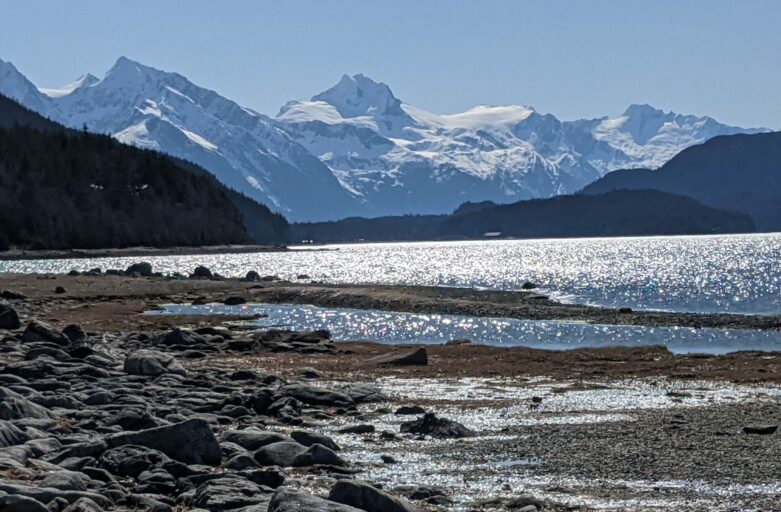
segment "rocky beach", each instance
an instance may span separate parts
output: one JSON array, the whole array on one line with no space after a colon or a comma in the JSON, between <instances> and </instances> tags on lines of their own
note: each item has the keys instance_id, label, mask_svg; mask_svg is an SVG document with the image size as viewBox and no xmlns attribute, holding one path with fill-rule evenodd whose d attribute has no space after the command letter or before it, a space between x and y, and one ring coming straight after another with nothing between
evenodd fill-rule
<instances>
[{"instance_id":1,"label":"rocky beach","mask_svg":"<svg viewBox=\"0 0 781 512\"><path fill-rule=\"evenodd\" d=\"M781 354L742 352L723 355L673 354L661 346L550 351L520 347L499 348L458 340L442 345L396 346L356 340L335 340L326 329L298 332L253 326L248 315L148 315L162 304L286 303L387 310L536 319L565 319L602 324L779 329L779 316L655 313L561 304L533 291L503 292L448 288L341 285L281 281L254 273L242 279L224 279L201 267L187 276L161 276L144 264L119 271L0 275L0 510L50 512L206 510L256 512L306 511L519 510L779 510L781 464Z\"/></svg>"}]
</instances>

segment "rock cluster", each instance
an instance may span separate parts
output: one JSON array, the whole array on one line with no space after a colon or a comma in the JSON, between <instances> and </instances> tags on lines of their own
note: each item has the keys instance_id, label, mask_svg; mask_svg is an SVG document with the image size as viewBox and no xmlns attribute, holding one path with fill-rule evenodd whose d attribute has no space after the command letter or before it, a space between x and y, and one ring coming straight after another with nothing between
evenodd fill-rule
<instances>
[{"instance_id":1,"label":"rock cluster","mask_svg":"<svg viewBox=\"0 0 781 512\"><path fill-rule=\"evenodd\" d=\"M0 510L43 512L97 512L113 510L146 510L158 512L185 510L261 512L323 511L344 512L409 512L417 509L412 503L352 477L356 470L340 456L340 448L332 438L305 428L315 420L338 421L339 417L358 417L360 404L385 399L378 389L362 384L335 389L317 386L308 381L285 381L279 377L244 369L235 371L213 368L186 369L180 361L210 350L228 350L236 340L218 328L192 332L181 328L157 335L138 334L91 337L75 325L64 332L34 319L23 326L8 320L0 334L0 468ZM329 344L327 332L298 333L271 331L257 335L246 349L321 350ZM326 499L301 490L300 477L308 475L331 475L332 488ZM1 318L16 318L12 306L3 306Z\"/></svg>"}]
</instances>

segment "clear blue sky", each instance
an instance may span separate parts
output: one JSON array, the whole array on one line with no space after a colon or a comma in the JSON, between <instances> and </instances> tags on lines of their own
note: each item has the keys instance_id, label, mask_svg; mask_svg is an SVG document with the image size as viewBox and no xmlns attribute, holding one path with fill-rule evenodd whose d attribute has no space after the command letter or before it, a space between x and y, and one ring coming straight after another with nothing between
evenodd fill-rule
<instances>
[{"instance_id":1,"label":"clear blue sky","mask_svg":"<svg viewBox=\"0 0 781 512\"><path fill-rule=\"evenodd\" d=\"M620 114L629 103L646 103L684 113L707 114L727 123L781 129L781 0L671 0L473 1L397 0L381 2L362 0L307 1L97 0L40 1L0 0L0 59L9 60L39 86L60 86L87 71L101 77L121 54L155 67L182 73L195 82L271 116L288 100L308 98L336 83L342 74L362 73L389 84L401 101L438 113L453 113L478 104L525 104L565 119Z\"/></svg>"}]
</instances>

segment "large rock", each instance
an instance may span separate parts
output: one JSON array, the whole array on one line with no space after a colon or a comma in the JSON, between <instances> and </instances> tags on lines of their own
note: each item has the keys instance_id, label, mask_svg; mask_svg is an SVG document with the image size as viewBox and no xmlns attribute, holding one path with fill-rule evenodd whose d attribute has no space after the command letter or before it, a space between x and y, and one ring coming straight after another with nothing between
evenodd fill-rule
<instances>
[{"instance_id":1,"label":"large rock","mask_svg":"<svg viewBox=\"0 0 781 512\"><path fill-rule=\"evenodd\" d=\"M63 510L62 512L102 512L105 510L99 506L96 502L89 498L84 497L78 499Z\"/></svg>"},{"instance_id":2,"label":"large rock","mask_svg":"<svg viewBox=\"0 0 781 512\"><path fill-rule=\"evenodd\" d=\"M419 348L413 351L397 352L378 356L367 360L367 364L393 366L409 366L413 365L422 366L426 366L428 362L427 352L425 348Z\"/></svg>"},{"instance_id":3,"label":"large rock","mask_svg":"<svg viewBox=\"0 0 781 512\"><path fill-rule=\"evenodd\" d=\"M51 342L65 347L71 343L68 337L48 324L37 320L31 320L28 324L22 336L22 341L26 343L39 342Z\"/></svg>"},{"instance_id":4,"label":"large rock","mask_svg":"<svg viewBox=\"0 0 781 512\"><path fill-rule=\"evenodd\" d=\"M124 369L126 373L134 375L157 376L167 373L171 373L184 376L187 372L182 366L172 355L152 350L142 349L129 354L125 360L124 365Z\"/></svg>"},{"instance_id":5,"label":"large rock","mask_svg":"<svg viewBox=\"0 0 781 512\"><path fill-rule=\"evenodd\" d=\"M272 497L268 507L268 512L365 512L365 511L346 505L322 499L305 493L294 491L287 487L279 487Z\"/></svg>"},{"instance_id":6,"label":"large rock","mask_svg":"<svg viewBox=\"0 0 781 512\"><path fill-rule=\"evenodd\" d=\"M393 496L364 482L355 480L343 480L336 483L329 495L329 500L372 512L417 512L418 508L407 502L399 498Z\"/></svg>"},{"instance_id":7,"label":"large rock","mask_svg":"<svg viewBox=\"0 0 781 512\"><path fill-rule=\"evenodd\" d=\"M289 442L283 441L267 445L259 449L254 456L256 461L263 466L293 467L297 457L307 451L307 447L295 442Z\"/></svg>"},{"instance_id":8,"label":"large rock","mask_svg":"<svg viewBox=\"0 0 781 512\"><path fill-rule=\"evenodd\" d=\"M353 383L355 384L349 384L340 388L340 391L348 395L357 403L374 403L387 401L388 397L376 386L365 384Z\"/></svg>"},{"instance_id":9,"label":"large rock","mask_svg":"<svg viewBox=\"0 0 781 512\"><path fill-rule=\"evenodd\" d=\"M125 273L131 276L135 274L145 277L150 277L153 275L153 271L152 264L148 262L140 262L131 265L126 269Z\"/></svg>"},{"instance_id":10,"label":"large rock","mask_svg":"<svg viewBox=\"0 0 781 512\"><path fill-rule=\"evenodd\" d=\"M47 419L52 417L51 413L44 407L28 400L17 393L5 388L0 388L0 420L14 420L27 418L42 419Z\"/></svg>"},{"instance_id":11,"label":"large rock","mask_svg":"<svg viewBox=\"0 0 781 512\"><path fill-rule=\"evenodd\" d=\"M22 444L30 440L30 435L23 431L8 421L0 420L0 448L3 448Z\"/></svg>"},{"instance_id":12,"label":"large rock","mask_svg":"<svg viewBox=\"0 0 781 512\"><path fill-rule=\"evenodd\" d=\"M0 497L5 493L9 496L21 496L33 499L40 503L49 503L55 499L60 498L69 503L73 503L82 498L87 498L93 501L102 507L107 508L113 505L110 499L102 495L95 492L81 491L67 491L51 488L28 485L13 482L9 480L0 479ZM33 509L13 508L4 509L0 507L3 512L7 510L15 512L19 512Z\"/></svg>"},{"instance_id":13,"label":"large rock","mask_svg":"<svg viewBox=\"0 0 781 512\"><path fill-rule=\"evenodd\" d=\"M160 451L143 446L125 445L106 450L100 457L98 461L99 466L114 475L122 477L129 477L136 478L143 472L169 461L169 457Z\"/></svg>"},{"instance_id":14,"label":"large rock","mask_svg":"<svg viewBox=\"0 0 781 512\"><path fill-rule=\"evenodd\" d=\"M30 497L4 493L6 492L0 492L0 511L5 512L50 512L50 510L42 503Z\"/></svg>"},{"instance_id":15,"label":"large rock","mask_svg":"<svg viewBox=\"0 0 781 512\"><path fill-rule=\"evenodd\" d=\"M62 332L72 343L82 343L86 341L88 337L87 334L81 326L72 324L65 327Z\"/></svg>"},{"instance_id":16,"label":"large rock","mask_svg":"<svg viewBox=\"0 0 781 512\"><path fill-rule=\"evenodd\" d=\"M338 407L354 405L354 400L347 394L304 384L293 384L280 387L277 394L294 398L307 405L316 405Z\"/></svg>"},{"instance_id":17,"label":"large rock","mask_svg":"<svg viewBox=\"0 0 781 512\"><path fill-rule=\"evenodd\" d=\"M334 451L320 444L314 444L305 451L297 455L293 460L291 466L296 467L307 467L317 465L346 466L345 461L340 458Z\"/></svg>"},{"instance_id":18,"label":"large rock","mask_svg":"<svg viewBox=\"0 0 781 512\"><path fill-rule=\"evenodd\" d=\"M119 434L106 438L106 442L110 448L125 445L138 445L158 450L173 459L188 464L204 464L214 466L220 465L222 460L222 452L219 444L207 422L202 419L190 419L180 423L134 432Z\"/></svg>"},{"instance_id":19,"label":"large rock","mask_svg":"<svg viewBox=\"0 0 781 512\"><path fill-rule=\"evenodd\" d=\"M226 474L217 478L206 481L197 488L192 502L193 506L211 511L219 511L230 510L269 502L269 497L265 496L261 487L239 475L233 474Z\"/></svg>"},{"instance_id":20,"label":"large rock","mask_svg":"<svg viewBox=\"0 0 781 512\"><path fill-rule=\"evenodd\" d=\"M305 446L311 446L315 444L320 444L334 451L339 451L340 448L335 441L331 438L322 434L304 431L293 431L290 436L297 442Z\"/></svg>"},{"instance_id":21,"label":"large rock","mask_svg":"<svg viewBox=\"0 0 781 512\"><path fill-rule=\"evenodd\" d=\"M9 305L0 303L0 329L16 329L21 326L19 318L17 313L15 309Z\"/></svg>"},{"instance_id":22,"label":"large rock","mask_svg":"<svg viewBox=\"0 0 781 512\"><path fill-rule=\"evenodd\" d=\"M85 474L80 472L67 470L49 471L39 483L43 487L49 487L64 490L85 491L91 479Z\"/></svg>"},{"instance_id":23,"label":"large rock","mask_svg":"<svg viewBox=\"0 0 781 512\"><path fill-rule=\"evenodd\" d=\"M419 418L409 422L402 423L400 427L401 432L407 433L428 435L439 438L457 438L472 437L477 434L463 425L454 421L444 418L440 418L432 413L428 413Z\"/></svg>"},{"instance_id":24,"label":"large rock","mask_svg":"<svg viewBox=\"0 0 781 512\"><path fill-rule=\"evenodd\" d=\"M213 277L213 274L209 268L204 266L197 266L189 277L194 278L209 278Z\"/></svg>"},{"instance_id":25,"label":"large rock","mask_svg":"<svg viewBox=\"0 0 781 512\"><path fill-rule=\"evenodd\" d=\"M175 345L180 346L187 346L205 344L207 339L197 333L186 329L176 328L163 337L160 341L161 345L171 346Z\"/></svg>"},{"instance_id":26,"label":"large rock","mask_svg":"<svg viewBox=\"0 0 781 512\"><path fill-rule=\"evenodd\" d=\"M234 443L249 451L254 451L272 443L285 442L293 442L293 438L275 432L247 429L245 430L229 430L224 432L220 437L220 441Z\"/></svg>"}]
</instances>

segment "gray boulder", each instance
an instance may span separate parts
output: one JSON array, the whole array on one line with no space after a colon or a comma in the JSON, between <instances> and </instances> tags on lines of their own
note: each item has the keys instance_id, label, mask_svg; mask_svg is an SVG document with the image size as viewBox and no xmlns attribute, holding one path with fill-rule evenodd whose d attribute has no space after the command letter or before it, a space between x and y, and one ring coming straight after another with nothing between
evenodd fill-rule
<instances>
[{"instance_id":1,"label":"gray boulder","mask_svg":"<svg viewBox=\"0 0 781 512\"><path fill-rule=\"evenodd\" d=\"M433 413L427 413L421 417L409 422L402 423L400 427L400 432L407 433L428 435L438 438L457 438L474 437L476 433L463 425L454 421L444 418L439 418Z\"/></svg>"},{"instance_id":2,"label":"gray boulder","mask_svg":"<svg viewBox=\"0 0 781 512\"><path fill-rule=\"evenodd\" d=\"M0 511L6 512L50 512L48 508L38 501L32 498L25 496L10 494L4 492L0 492Z\"/></svg>"},{"instance_id":3,"label":"gray boulder","mask_svg":"<svg viewBox=\"0 0 781 512\"><path fill-rule=\"evenodd\" d=\"M160 341L161 344L167 346L185 346L206 344L206 339L198 333L186 329L176 328L163 337Z\"/></svg>"},{"instance_id":4,"label":"gray boulder","mask_svg":"<svg viewBox=\"0 0 781 512\"><path fill-rule=\"evenodd\" d=\"M70 324L65 327L62 332L72 343L82 343L86 341L88 337L87 334L81 326L73 324Z\"/></svg>"},{"instance_id":5,"label":"gray boulder","mask_svg":"<svg viewBox=\"0 0 781 512\"><path fill-rule=\"evenodd\" d=\"M307 451L307 448L295 442L283 442L271 443L259 449L254 455L255 459L260 465L269 466L292 467L297 457Z\"/></svg>"},{"instance_id":6,"label":"gray boulder","mask_svg":"<svg viewBox=\"0 0 781 512\"><path fill-rule=\"evenodd\" d=\"M102 512L105 510L96 503L96 502L89 498L84 497L80 498L65 508L62 512Z\"/></svg>"},{"instance_id":7,"label":"gray boulder","mask_svg":"<svg viewBox=\"0 0 781 512\"><path fill-rule=\"evenodd\" d=\"M192 501L192 506L212 511L234 510L239 508L268 503L270 496L264 495L263 488L239 475L230 474L225 475L206 481L197 488Z\"/></svg>"},{"instance_id":8,"label":"gray boulder","mask_svg":"<svg viewBox=\"0 0 781 512\"><path fill-rule=\"evenodd\" d=\"M239 453L230 458L224 465L225 468L236 471L241 471L247 469L255 468L259 466L253 457L247 453Z\"/></svg>"},{"instance_id":9,"label":"gray boulder","mask_svg":"<svg viewBox=\"0 0 781 512\"><path fill-rule=\"evenodd\" d=\"M204 266L197 266L189 277L194 278L209 278L213 277L213 274L209 268Z\"/></svg>"},{"instance_id":10,"label":"gray boulder","mask_svg":"<svg viewBox=\"0 0 781 512\"><path fill-rule=\"evenodd\" d=\"M17 313L15 309L9 305L0 302L0 329L16 329L21 326L19 318Z\"/></svg>"},{"instance_id":11,"label":"gray boulder","mask_svg":"<svg viewBox=\"0 0 781 512\"><path fill-rule=\"evenodd\" d=\"M129 354L125 360L124 365L124 370L127 374L150 376L158 376L167 373L171 373L184 376L187 372L178 361L171 355L157 351L145 349L141 349Z\"/></svg>"},{"instance_id":12,"label":"gray boulder","mask_svg":"<svg viewBox=\"0 0 781 512\"><path fill-rule=\"evenodd\" d=\"M49 487L64 490L85 491L90 483L90 478L86 475L80 472L67 470L63 470L48 472L41 481L40 484L43 487Z\"/></svg>"},{"instance_id":13,"label":"gray boulder","mask_svg":"<svg viewBox=\"0 0 781 512\"><path fill-rule=\"evenodd\" d=\"M106 450L100 457L98 461L98 465L110 473L122 477L131 477L135 478L145 471L149 469L167 462L171 460L164 453L147 447L130 445L124 445Z\"/></svg>"},{"instance_id":14,"label":"gray boulder","mask_svg":"<svg viewBox=\"0 0 781 512\"><path fill-rule=\"evenodd\" d=\"M366 512L354 507L322 499L305 493L292 490L287 487L280 487L273 495L268 506L268 512Z\"/></svg>"},{"instance_id":15,"label":"gray boulder","mask_svg":"<svg viewBox=\"0 0 781 512\"><path fill-rule=\"evenodd\" d=\"M304 384L292 384L279 388L278 395L294 398L307 405L314 405L340 407L354 405L354 401L350 396L345 393L339 392Z\"/></svg>"},{"instance_id":16,"label":"gray boulder","mask_svg":"<svg viewBox=\"0 0 781 512\"><path fill-rule=\"evenodd\" d=\"M24 418L47 419L52 417L51 413L44 407L34 403L19 395L8 390L0 389L0 419L5 420L15 420Z\"/></svg>"},{"instance_id":17,"label":"gray boulder","mask_svg":"<svg viewBox=\"0 0 781 512\"><path fill-rule=\"evenodd\" d=\"M319 465L346 466L345 461L340 458L334 451L320 444L314 444L303 452L298 454L293 460L291 466L296 467L305 467Z\"/></svg>"},{"instance_id":18,"label":"gray boulder","mask_svg":"<svg viewBox=\"0 0 781 512\"><path fill-rule=\"evenodd\" d=\"M334 440L330 437L312 432L302 431L293 431L291 434L291 438L297 442L305 446L311 446L315 444L320 444L334 451L338 451L341 449Z\"/></svg>"},{"instance_id":19,"label":"gray boulder","mask_svg":"<svg viewBox=\"0 0 781 512\"><path fill-rule=\"evenodd\" d=\"M220 441L234 443L247 450L254 451L272 443L285 442L294 442L293 438L275 432L247 429L245 430L229 430L224 432L220 437Z\"/></svg>"},{"instance_id":20,"label":"gray boulder","mask_svg":"<svg viewBox=\"0 0 781 512\"><path fill-rule=\"evenodd\" d=\"M419 509L406 501L391 495L364 482L355 480L343 480L336 483L329 495L328 500L348 505L367 511L376 512L418 512Z\"/></svg>"},{"instance_id":21,"label":"gray boulder","mask_svg":"<svg viewBox=\"0 0 781 512\"><path fill-rule=\"evenodd\" d=\"M413 351L409 351L398 353L394 353L382 355L367 360L367 364L394 366L426 366L428 362L427 352L425 348L420 348Z\"/></svg>"},{"instance_id":22,"label":"gray boulder","mask_svg":"<svg viewBox=\"0 0 781 512\"><path fill-rule=\"evenodd\" d=\"M357 403L374 403L386 401L389 399L378 387L366 384L348 384L340 389L340 391L348 395Z\"/></svg>"},{"instance_id":23,"label":"gray boulder","mask_svg":"<svg viewBox=\"0 0 781 512\"><path fill-rule=\"evenodd\" d=\"M50 325L37 320L31 320L28 324L22 336L22 341L25 343L42 342L51 342L62 346L66 346L70 344L69 338L59 331L54 328Z\"/></svg>"},{"instance_id":24,"label":"gray boulder","mask_svg":"<svg viewBox=\"0 0 781 512\"><path fill-rule=\"evenodd\" d=\"M30 436L10 422L4 420L0 420L0 448L3 448L23 444L30 440Z\"/></svg>"},{"instance_id":25,"label":"gray boulder","mask_svg":"<svg viewBox=\"0 0 781 512\"><path fill-rule=\"evenodd\" d=\"M144 277L151 277L153 274L153 268L151 263L147 262L140 262L131 265L126 269L125 273L131 276L135 274Z\"/></svg>"},{"instance_id":26,"label":"gray boulder","mask_svg":"<svg viewBox=\"0 0 781 512\"><path fill-rule=\"evenodd\" d=\"M123 433L106 438L106 442L110 448L125 445L138 445L158 450L173 459L186 464L202 464L214 466L220 465L222 461L222 452L219 444L207 422L202 419L191 419L179 423L135 432Z\"/></svg>"}]
</instances>

